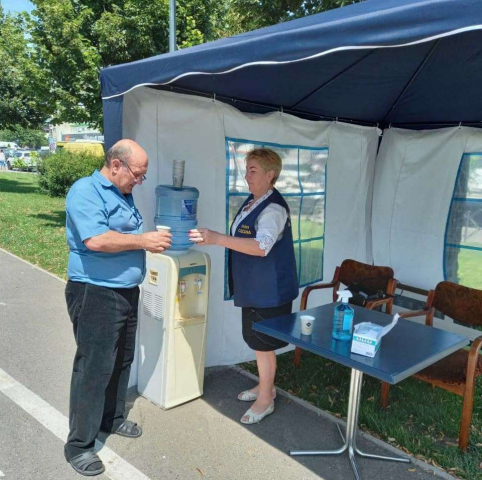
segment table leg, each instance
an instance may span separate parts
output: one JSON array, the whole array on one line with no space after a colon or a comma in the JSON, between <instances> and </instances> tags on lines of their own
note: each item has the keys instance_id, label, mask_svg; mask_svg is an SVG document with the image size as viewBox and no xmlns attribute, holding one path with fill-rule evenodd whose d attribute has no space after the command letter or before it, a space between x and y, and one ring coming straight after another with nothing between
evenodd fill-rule
<instances>
[{"instance_id":1,"label":"table leg","mask_svg":"<svg viewBox=\"0 0 482 480\"><path fill-rule=\"evenodd\" d=\"M355 476L357 480L361 479L355 458L355 453L366 458L370 458L410 463L410 458L397 458L364 453L357 448L356 443L357 426L362 383L363 373L355 369L352 369L350 384L348 409L347 416L346 438L345 439L338 424L337 426L344 443L339 449L322 451L318 450L294 451L290 451L290 455L294 456L305 455L335 455L340 454L348 450L349 457Z\"/></svg>"}]
</instances>

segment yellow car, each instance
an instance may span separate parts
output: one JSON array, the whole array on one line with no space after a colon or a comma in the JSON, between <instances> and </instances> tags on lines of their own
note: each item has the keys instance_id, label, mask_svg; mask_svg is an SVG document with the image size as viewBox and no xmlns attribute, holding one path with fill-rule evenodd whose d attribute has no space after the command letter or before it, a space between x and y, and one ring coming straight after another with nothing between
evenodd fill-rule
<instances>
[{"instance_id":1,"label":"yellow car","mask_svg":"<svg viewBox=\"0 0 482 480\"><path fill-rule=\"evenodd\" d=\"M103 143L99 142L65 142L59 141L56 145L56 149L63 149L75 153L89 153L93 155L104 156L104 147Z\"/></svg>"}]
</instances>

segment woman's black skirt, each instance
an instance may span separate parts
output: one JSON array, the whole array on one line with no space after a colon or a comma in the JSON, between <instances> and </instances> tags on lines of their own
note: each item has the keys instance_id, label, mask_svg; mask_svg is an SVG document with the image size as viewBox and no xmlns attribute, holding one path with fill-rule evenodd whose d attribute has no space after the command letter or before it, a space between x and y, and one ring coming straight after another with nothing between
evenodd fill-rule
<instances>
[{"instance_id":1,"label":"woman's black skirt","mask_svg":"<svg viewBox=\"0 0 482 480\"><path fill-rule=\"evenodd\" d=\"M268 308L244 307L242 309L242 329L243 339L251 349L258 351L273 351L277 349L282 348L288 345L288 343L274 338L262 333L253 330L253 324L263 320L292 313L292 302L290 302L281 306Z\"/></svg>"}]
</instances>

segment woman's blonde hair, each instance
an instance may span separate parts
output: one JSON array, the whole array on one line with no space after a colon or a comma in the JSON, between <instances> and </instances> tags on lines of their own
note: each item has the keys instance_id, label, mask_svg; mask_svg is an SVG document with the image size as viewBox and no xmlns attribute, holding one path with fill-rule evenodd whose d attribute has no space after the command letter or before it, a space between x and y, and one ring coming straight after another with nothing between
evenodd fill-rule
<instances>
[{"instance_id":1,"label":"woman's blonde hair","mask_svg":"<svg viewBox=\"0 0 482 480\"><path fill-rule=\"evenodd\" d=\"M247 162L250 160L256 160L262 168L265 173L272 171L274 172L274 176L272 181L272 185L275 184L281 172L282 168L282 162L280 156L274 151L268 148L256 148L246 153L245 160Z\"/></svg>"}]
</instances>

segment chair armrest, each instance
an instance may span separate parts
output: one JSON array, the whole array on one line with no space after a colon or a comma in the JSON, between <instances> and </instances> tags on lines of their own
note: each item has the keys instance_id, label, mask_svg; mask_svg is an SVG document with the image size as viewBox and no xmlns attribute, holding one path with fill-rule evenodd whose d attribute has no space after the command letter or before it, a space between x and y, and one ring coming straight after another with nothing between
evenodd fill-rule
<instances>
[{"instance_id":1,"label":"chair armrest","mask_svg":"<svg viewBox=\"0 0 482 480\"><path fill-rule=\"evenodd\" d=\"M370 310L376 307L383 305L388 305L394 300L390 297L388 297L386 298L380 299L372 301L367 302L367 305L366 303L365 308Z\"/></svg>"},{"instance_id":2,"label":"chair armrest","mask_svg":"<svg viewBox=\"0 0 482 480\"><path fill-rule=\"evenodd\" d=\"M482 336L478 336L473 342L469 351L468 361L467 366L467 379L470 374L474 375L479 354L482 347Z\"/></svg>"},{"instance_id":3,"label":"chair armrest","mask_svg":"<svg viewBox=\"0 0 482 480\"><path fill-rule=\"evenodd\" d=\"M300 303L300 310L305 310L307 305L307 301L309 293L314 290L328 288L334 288L337 282L335 281L331 281L333 282L327 283L308 286L303 290L303 291Z\"/></svg>"},{"instance_id":4,"label":"chair armrest","mask_svg":"<svg viewBox=\"0 0 482 480\"><path fill-rule=\"evenodd\" d=\"M406 312L399 315L402 318L410 318L420 316L426 316L433 312L435 308L431 307L433 308L426 308L422 310L412 311Z\"/></svg>"}]
</instances>

